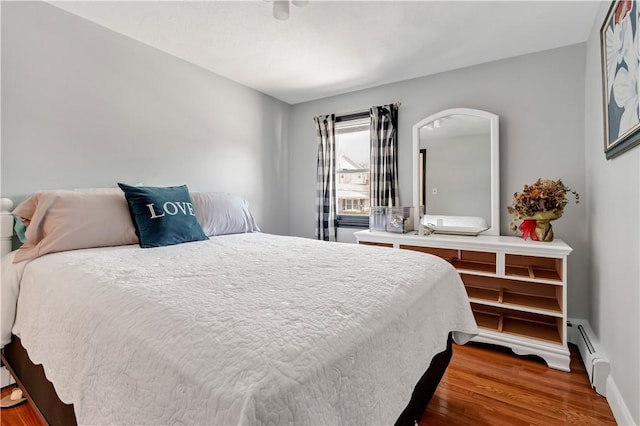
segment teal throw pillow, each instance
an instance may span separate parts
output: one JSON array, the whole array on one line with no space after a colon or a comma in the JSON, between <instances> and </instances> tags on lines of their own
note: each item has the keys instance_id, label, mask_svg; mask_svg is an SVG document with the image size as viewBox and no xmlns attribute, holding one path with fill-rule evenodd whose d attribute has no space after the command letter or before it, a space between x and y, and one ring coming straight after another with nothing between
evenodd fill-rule
<instances>
[{"instance_id":1,"label":"teal throw pillow","mask_svg":"<svg viewBox=\"0 0 640 426\"><path fill-rule=\"evenodd\" d=\"M134 186L118 183L118 185L124 192L139 240L140 246L144 248L158 247L208 239L204 233L195 215L192 202L186 185L171 187L160 187Z\"/></svg>"},{"instance_id":2,"label":"teal throw pillow","mask_svg":"<svg viewBox=\"0 0 640 426\"><path fill-rule=\"evenodd\" d=\"M27 227L22 221L22 220L17 217L14 217L14 230L20 242L24 244L26 241L26 233Z\"/></svg>"}]
</instances>

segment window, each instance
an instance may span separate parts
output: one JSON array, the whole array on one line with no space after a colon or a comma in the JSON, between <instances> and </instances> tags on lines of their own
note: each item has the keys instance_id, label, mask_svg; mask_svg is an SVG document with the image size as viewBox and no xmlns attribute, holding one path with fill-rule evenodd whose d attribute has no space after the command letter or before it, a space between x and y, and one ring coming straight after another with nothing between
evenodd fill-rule
<instances>
[{"instance_id":1,"label":"window","mask_svg":"<svg viewBox=\"0 0 640 426\"><path fill-rule=\"evenodd\" d=\"M339 227L368 227L370 208L370 121L369 112L339 117L336 126L336 202Z\"/></svg>"}]
</instances>

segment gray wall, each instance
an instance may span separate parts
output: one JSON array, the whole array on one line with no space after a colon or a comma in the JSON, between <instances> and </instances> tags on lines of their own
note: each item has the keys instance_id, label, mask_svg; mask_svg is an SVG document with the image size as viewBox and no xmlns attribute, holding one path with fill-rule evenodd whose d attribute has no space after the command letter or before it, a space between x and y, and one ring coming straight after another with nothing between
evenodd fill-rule
<instances>
[{"instance_id":1,"label":"gray wall","mask_svg":"<svg viewBox=\"0 0 640 426\"><path fill-rule=\"evenodd\" d=\"M399 112L399 179L401 204L412 205L412 126L423 118L442 110L459 107L487 110L500 116L501 234L509 235L509 217L505 208L511 203L513 193L539 178L562 178L566 184L581 194L585 194L584 143L584 81L585 45L581 44L513 58L301 104L293 105L289 131L290 193L290 234L313 238L315 213L316 142L312 118L319 114L352 112L367 109L371 106L401 101ZM573 317L587 318L589 310L589 289L587 273L587 231L585 203L568 205L562 218L552 223L556 237L566 241L574 250L569 259L568 314Z\"/></svg>"},{"instance_id":2,"label":"gray wall","mask_svg":"<svg viewBox=\"0 0 640 426\"><path fill-rule=\"evenodd\" d=\"M2 196L19 201L37 189L114 186L117 181L155 185L187 184L191 190L227 191L243 195L250 201L252 211L263 231L287 234L287 138L289 105L42 2L2 2L2 147L1 170Z\"/></svg>"},{"instance_id":3,"label":"gray wall","mask_svg":"<svg viewBox=\"0 0 640 426\"><path fill-rule=\"evenodd\" d=\"M587 45L586 57L585 116L586 177L587 191L584 199L587 210L589 244L588 259L591 298L590 323L609 355L612 369L611 374L636 424L640 424L640 219L640 146L611 160L606 160L603 150L604 131L599 31L610 3L602 4Z\"/></svg>"}]
</instances>

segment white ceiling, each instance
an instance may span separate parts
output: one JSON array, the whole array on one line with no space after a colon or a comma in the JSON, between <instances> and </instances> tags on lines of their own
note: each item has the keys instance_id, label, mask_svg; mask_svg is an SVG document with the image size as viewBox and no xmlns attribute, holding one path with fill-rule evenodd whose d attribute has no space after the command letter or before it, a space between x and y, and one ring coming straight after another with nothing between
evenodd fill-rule
<instances>
[{"instance_id":1,"label":"white ceiling","mask_svg":"<svg viewBox=\"0 0 640 426\"><path fill-rule=\"evenodd\" d=\"M311 1L304 7L291 6L290 19L283 21L273 19L271 1L90 1L50 2L58 7L288 103L293 104L505 58L586 41L600 5L598 1Z\"/></svg>"}]
</instances>

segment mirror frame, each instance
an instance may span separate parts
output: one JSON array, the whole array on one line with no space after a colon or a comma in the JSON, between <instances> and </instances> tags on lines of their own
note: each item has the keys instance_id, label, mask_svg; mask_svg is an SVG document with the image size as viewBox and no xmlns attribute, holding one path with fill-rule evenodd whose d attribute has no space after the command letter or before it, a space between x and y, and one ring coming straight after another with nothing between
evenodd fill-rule
<instances>
[{"instance_id":1,"label":"mirror frame","mask_svg":"<svg viewBox=\"0 0 640 426\"><path fill-rule=\"evenodd\" d=\"M415 211L415 225L414 229L419 230L421 217L419 191L419 160L420 138L420 129L429 123L437 119L452 115L470 115L488 119L490 123L491 151L490 155L491 161L491 199L490 203L491 209L491 227L486 230L481 232L480 235L500 235L500 206L499 202L500 194L499 161L499 120L498 115L486 111L464 108L453 108L433 114L413 125L413 204Z\"/></svg>"}]
</instances>

